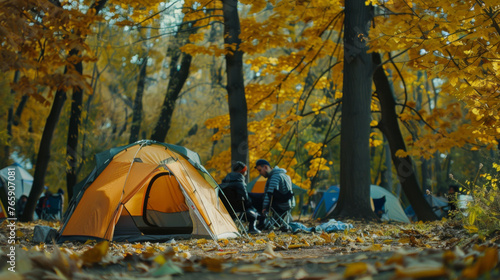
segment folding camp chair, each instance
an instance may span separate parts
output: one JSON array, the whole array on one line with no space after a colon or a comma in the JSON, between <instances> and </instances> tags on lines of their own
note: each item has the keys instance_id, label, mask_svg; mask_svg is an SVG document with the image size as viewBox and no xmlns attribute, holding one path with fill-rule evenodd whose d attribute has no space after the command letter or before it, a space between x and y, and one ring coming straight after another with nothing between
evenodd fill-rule
<instances>
[{"instance_id":1,"label":"folding camp chair","mask_svg":"<svg viewBox=\"0 0 500 280\"><path fill-rule=\"evenodd\" d=\"M288 210L283 210L273 206L273 200L274 196L271 196L270 202L270 209L266 218L267 221L266 224L268 228L273 228L278 229L282 231L288 231L292 229L289 225L289 224L292 220L292 216L291 214L292 208L286 209Z\"/></svg>"},{"instance_id":2,"label":"folding camp chair","mask_svg":"<svg viewBox=\"0 0 500 280\"><path fill-rule=\"evenodd\" d=\"M62 217L62 195L49 195L51 196L47 197L44 203L41 214L41 218L44 220L60 220Z\"/></svg>"},{"instance_id":3,"label":"folding camp chair","mask_svg":"<svg viewBox=\"0 0 500 280\"><path fill-rule=\"evenodd\" d=\"M234 199L238 197L238 196L235 190L230 188L227 188L223 190L221 189L222 196L220 198L236 225L239 231L247 234L247 229L248 219L246 215L245 200L239 199ZM233 205L228 201L236 201L237 205Z\"/></svg>"}]
</instances>

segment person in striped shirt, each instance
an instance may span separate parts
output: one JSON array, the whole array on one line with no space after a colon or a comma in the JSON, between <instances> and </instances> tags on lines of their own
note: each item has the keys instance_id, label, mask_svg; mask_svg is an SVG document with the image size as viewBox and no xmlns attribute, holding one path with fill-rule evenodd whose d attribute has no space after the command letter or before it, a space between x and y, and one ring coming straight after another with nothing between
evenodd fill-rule
<instances>
[{"instance_id":1,"label":"person in striped shirt","mask_svg":"<svg viewBox=\"0 0 500 280\"><path fill-rule=\"evenodd\" d=\"M264 193L264 197L262 211L264 217L271 207L277 214L281 216L295 206L295 202L293 196L292 184L290 176L286 174L287 170L277 167L271 168L270 163L264 159L258 159L255 168L259 171L260 175L267 178Z\"/></svg>"}]
</instances>

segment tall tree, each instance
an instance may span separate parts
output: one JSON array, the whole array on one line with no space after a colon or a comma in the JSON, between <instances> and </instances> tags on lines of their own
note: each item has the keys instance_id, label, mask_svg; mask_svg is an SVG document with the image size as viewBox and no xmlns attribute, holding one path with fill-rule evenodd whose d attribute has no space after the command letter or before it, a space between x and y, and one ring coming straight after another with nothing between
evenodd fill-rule
<instances>
[{"instance_id":1,"label":"tall tree","mask_svg":"<svg viewBox=\"0 0 500 280\"><path fill-rule=\"evenodd\" d=\"M160 115L152 133L151 138L153 140L164 142L166 136L170 128L172 119L172 115L175 108L175 104L180 93L188 77L192 59L191 55L181 51L180 47L187 43L189 36L197 30L191 26L191 23L183 21L177 31L172 43L168 44L167 56L170 56L170 62L169 67L170 69L168 86L161 109Z\"/></svg>"},{"instance_id":2,"label":"tall tree","mask_svg":"<svg viewBox=\"0 0 500 280\"><path fill-rule=\"evenodd\" d=\"M79 135L79 126L80 126L83 101L83 88L79 87L74 87L72 96L71 105L71 110L68 128L66 159L68 164L66 170L67 192L69 198L73 197L73 187L77 182L77 176L76 169L78 164L77 157L77 151ZM83 75L83 64L81 61L75 64L75 70L81 75Z\"/></svg>"},{"instance_id":3,"label":"tall tree","mask_svg":"<svg viewBox=\"0 0 500 280\"><path fill-rule=\"evenodd\" d=\"M237 4L238 6L238 0L223 0L224 36L224 41L227 51L225 57L226 61L227 83L228 100L230 120L231 150L231 162L240 161L248 163L248 140L247 117L247 104L245 95L245 91L243 75L243 53L240 48L241 40L239 37L241 31Z\"/></svg>"},{"instance_id":4,"label":"tall tree","mask_svg":"<svg viewBox=\"0 0 500 280\"><path fill-rule=\"evenodd\" d=\"M9 138L8 142L11 142L13 137L12 130L12 125L14 125L15 114L14 113L14 103L9 107L8 111L7 124L7 134ZM10 155L10 144L6 142L4 149L4 153L3 162L1 162L2 166L7 165ZM15 83L19 80L20 72L18 69L17 71L15 71L13 79L13 83ZM15 93L15 91L11 89L11 95L13 96Z\"/></svg>"},{"instance_id":5,"label":"tall tree","mask_svg":"<svg viewBox=\"0 0 500 280\"><path fill-rule=\"evenodd\" d=\"M394 98L394 94L391 87L382 65L380 54L373 52L372 57L374 63L377 67L373 77L377 92L377 95L380 102L381 112L382 116L378 126L387 139L390 147L392 160L398 175L398 178L406 195L419 219L423 221L430 221L438 219L428 203L427 203L419 186L411 158L407 155L404 157L400 157L395 154L399 150L406 151L406 146L399 127L397 114L395 108L396 104Z\"/></svg>"},{"instance_id":6,"label":"tall tree","mask_svg":"<svg viewBox=\"0 0 500 280\"><path fill-rule=\"evenodd\" d=\"M61 81L56 91L50 112L47 118L40 143L38 154L36 161L33 185L28 198L23 214L20 218L21 221L29 221L33 220L33 216L37 202L43 191L45 183L45 177L50 159L50 149L52 140L62 109L67 98L66 89ZM70 49L66 58L68 63L64 69L64 75L67 75L81 77L81 74L77 72L76 64L81 63L81 46ZM98 14L108 0L101 1L97 0L91 7L89 11L90 14ZM54 1L50 4L57 6L60 10L64 10L59 2ZM84 44L84 39L79 39L74 43ZM82 32L78 28L75 32Z\"/></svg>"},{"instance_id":7,"label":"tall tree","mask_svg":"<svg viewBox=\"0 0 500 280\"><path fill-rule=\"evenodd\" d=\"M133 115L130 134L129 143L133 143L139 140L139 137L142 119L143 111L143 100L142 102L147 72L147 65L148 57L147 55L142 58L142 62L140 65L140 69L139 73L137 86L135 99L134 100L133 111L132 115Z\"/></svg>"},{"instance_id":8,"label":"tall tree","mask_svg":"<svg viewBox=\"0 0 500 280\"><path fill-rule=\"evenodd\" d=\"M367 52L368 48L366 40L368 36L369 25L372 18L371 7L366 5L364 0L351 0L345 2L344 41L344 69L342 106L340 166L340 191L338 204L334 211L331 215L356 219L378 219L371 209L370 196L370 150L369 146L371 114L371 102L372 66L370 56Z\"/></svg>"}]
</instances>

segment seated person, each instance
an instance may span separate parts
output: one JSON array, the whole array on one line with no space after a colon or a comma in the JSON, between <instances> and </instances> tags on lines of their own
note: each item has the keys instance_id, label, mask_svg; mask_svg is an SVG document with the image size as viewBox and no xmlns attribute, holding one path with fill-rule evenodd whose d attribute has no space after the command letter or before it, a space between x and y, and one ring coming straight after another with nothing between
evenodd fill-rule
<instances>
[{"instance_id":1,"label":"seated person","mask_svg":"<svg viewBox=\"0 0 500 280\"><path fill-rule=\"evenodd\" d=\"M249 228L248 232L253 234L261 232L256 227L256 221L258 214L255 208L253 207L252 202L247 192L246 187L245 177L247 173L247 166L243 162L237 161L232 168L233 171L224 178L220 186L225 196L221 196L221 199L231 216L235 219L234 214L230 207L236 212L245 212L249 224Z\"/></svg>"},{"instance_id":2,"label":"seated person","mask_svg":"<svg viewBox=\"0 0 500 280\"><path fill-rule=\"evenodd\" d=\"M286 170L278 167L271 168L269 162L263 159L259 159L256 163L255 167L263 177L267 178L264 194L264 199L262 205L262 213L264 214L268 212L271 207L280 217L295 206L295 202L293 194L291 178L286 174Z\"/></svg>"},{"instance_id":3,"label":"seated person","mask_svg":"<svg viewBox=\"0 0 500 280\"><path fill-rule=\"evenodd\" d=\"M24 211L28 198L27 196L23 194L19 199L17 203L17 217L21 217Z\"/></svg>"},{"instance_id":4,"label":"seated person","mask_svg":"<svg viewBox=\"0 0 500 280\"><path fill-rule=\"evenodd\" d=\"M43 196L39 198L39 199L36 206L35 211L39 219L42 219L42 213L46 207L47 201L50 196L52 196L52 193L49 191L47 186L44 187L45 191L45 192Z\"/></svg>"}]
</instances>

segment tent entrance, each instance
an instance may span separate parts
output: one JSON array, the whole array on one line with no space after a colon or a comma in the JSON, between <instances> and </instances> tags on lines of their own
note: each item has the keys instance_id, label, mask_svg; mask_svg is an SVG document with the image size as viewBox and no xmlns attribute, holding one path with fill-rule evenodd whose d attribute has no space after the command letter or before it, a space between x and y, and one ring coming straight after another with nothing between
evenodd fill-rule
<instances>
[{"instance_id":1,"label":"tent entrance","mask_svg":"<svg viewBox=\"0 0 500 280\"><path fill-rule=\"evenodd\" d=\"M138 223L140 231L146 234L191 234L193 230L193 224L185 198L175 177L170 173L161 173L154 176L151 180L144 195L144 200L142 218L142 223Z\"/></svg>"}]
</instances>

